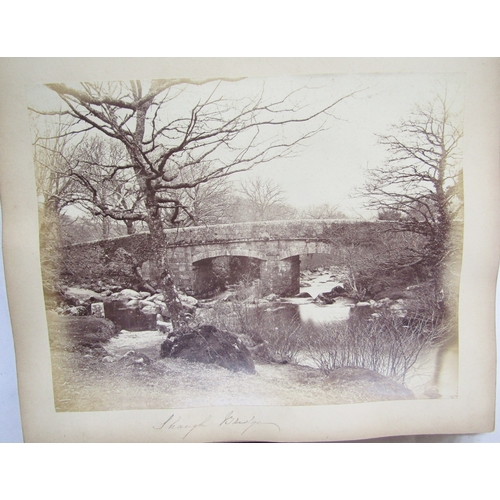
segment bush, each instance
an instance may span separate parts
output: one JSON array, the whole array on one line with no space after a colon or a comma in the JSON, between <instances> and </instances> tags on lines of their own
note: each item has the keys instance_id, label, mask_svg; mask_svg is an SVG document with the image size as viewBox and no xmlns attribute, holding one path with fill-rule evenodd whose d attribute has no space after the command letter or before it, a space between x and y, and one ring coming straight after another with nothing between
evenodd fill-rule
<instances>
[{"instance_id":1,"label":"bush","mask_svg":"<svg viewBox=\"0 0 500 500\"><path fill-rule=\"evenodd\" d=\"M338 322L329 324L305 338L306 351L309 357L323 372L328 373L338 368L353 367L370 369L404 384L406 375L415 363L420 354L447 341L447 330L436 321L418 316L400 317L388 311L382 311L367 319L354 317L345 322Z\"/></svg>"},{"instance_id":2,"label":"bush","mask_svg":"<svg viewBox=\"0 0 500 500\"><path fill-rule=\"evenodd\" d=\"M235 301L226 303L217 303L211 312L209 322L222 330L227 330L237 334L247 336L254 345L265 344L266 348L265 360L283 363L295 363L302 346L302 328L298 318L291 314L285 314L289 311L282 309L281 314L271 312L268 305L259 305L241 301Z\"/></svg>"},{"instance_id":3,"label":"bush","mask_svg":"<svg viewBox=\"0 0 500 500\"><path fill-rule=\"evenodd\" d=\"M265 343L269 362L295 363L304 356L326 375L339 368L362 368L374 371L404 385L407 373L415 364L420 355L447 342L456 330L451 323L446 322L437 309L426 285L410 291L413 299L405 298L405 315L383 306L375 311L370 307L355 309L347 321L334 322L310 329L303 326L291 310L285 307L271 310L268 304L261 305L238 301L217 303L206 320L221 329L247 336L256 344Z\"/></svg>"}]
</instances>

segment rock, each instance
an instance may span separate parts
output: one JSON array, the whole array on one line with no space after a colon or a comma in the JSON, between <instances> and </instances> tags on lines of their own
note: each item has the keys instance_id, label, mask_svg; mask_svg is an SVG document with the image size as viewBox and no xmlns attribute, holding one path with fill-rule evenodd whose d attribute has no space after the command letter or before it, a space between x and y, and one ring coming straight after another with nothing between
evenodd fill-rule
<instances>
[{"instance_id":1,"label":"rock","mask_svg":"<svg viewBox=\"0 0 500 500\"><path fill-rule=\"evenodd\" d=\"M156 305L153 301L147 300L139 300L139 306L141 309L147 306L154 307L156 307L157 303Z\"/></svg>"},{"instance_id":2,"label":"rock","mask_svg":"<svg viewBox=\"0 0 500 500\"><path fill-rule=\"evenodd\" d=\"M333 298L341 296L347 295L347 291L346 290L343 286L339 285L333 287L329 293L329 295L333 297Z\"/></svg>"},{"instance_id":3,"label":"rock","mask_svg":"<svg viewBox=\"0 0 500 500\"><path fill-rule=\"evenodd\" d=\"M383 299L376 301L373 307L378 309L387 307L391 301L387 298L383 298Z\"/></svg>"},{"instance_id":4,"label":"rock","mask_svg":"<svg viewBox=\"0 0 500 500\"><path fill-rule=\"evenodd\" d=\"M145 299L149 298L151 295L151 293L149 292L143 291L145 292L139 292L140 299L144 300Z\"/></svg>"},{"instance_id":5,"label":"rock","mask_svg":"<svg viewBox=\"0 0 500 500\"><path fill-rule=\"evenodd\" d=\"M200 307L198 308L209 309L213 309L214 307L214 302L199 302L198 306Z\"/></svg>"},{"instance_id":6,"label":"rock","mask_svg":"<svg viewBox=\"0 0 500 500\"><path fill-rule=\"evenodd\" d=\"M115 359L111 356L106 356L102 358L102 362L106 362L111 363L115 361Z\"/></svg>"},{"instance_id":7,"label":"rock","mask_svg":"<svg viewBox=\"0 0 500 500\"><path fill-rule=\"evenodd\" d=\"M181 294L179 294L179 298L181 301L182 305L188 309L197 307L198 305L198 300L193 297L187 295Z\"/></svg>"},{"instance_id":8,"label":"rock","mask_svg":"<svg viewBox=\"0 0 500 500\"><path fill-rule=\"evenodd\" d=\"M119 361L123 363L124 362L129 365L148 365L152 362L150 358L145 354L131 350L119 358Z\"/></svg>"},{"instance_id":9,"label":"rock","mask_svg":"<svg viewBox=\"0 0 500 500\"><path fill-rule=\"evenodd\" d=\"M161 307L159 308L164 308L166 307L166 303L162 300L158 299L160 298L156 298L150 301L157 305Z\"/></svg>"},{"instance_id":10,"label":"rock","mask_svg":"<svg viewBox=\"0 0 500 500\"><path fill-rule=\"evenodd\" d=\"M163 302L165 301L163 294L157 293L149 297L149 300L155 302L155 304L157 300Z\"/></svg>"},{"instance_id":11,"label":"rock","mask_svg":"<svg viewBox=\"0 0 500 500\"><path fill-rule=\"evenodd\" d=\"M133 350L129 350L131 351L128 351L123 355L119 358L122 359L129 358L135 355L135 351Z\"/></svg>"},{"instance_id":12,"label":"rock","mask_svg":"<svg viewBox=\"0 0 500 500\"><path fill-rule=\"evenodd\" d=\"M91 315L99 318L103 318L105 317L104 310L104 303L102 302L91 303Z\"/></svg>"},{"instance_id":13,"label":"rock","mask_svg":"<svg viewBox=\"0 0 500 500\"><path fill-rule=\"evenodd\" d=\"M65 301L70 305L75 306L89 306L93 302L102 302L102 296L92 290L83 288L69 287L63 291L63 297Z\"/></svg>"},{"instance_id":14,"label":"rock","mask_svg":"<svg viewBox=\"0 0 500 500\"><path fill-rule=\"evenodd\" d=\"M371 304L368 302L357 302L355 305L355 307L371 307Z\"/></svg>"},{"instance_id":15,"label":"rock","mask_svg":"<svg viewBox=\"0 0 500 500\"><path fill-rule=\"evenodd\" d=\"M139 306L139 300L135 299L130 299L132 300L127 301L125 305L125 307L132 309L138 308Z\"/></svg>"},{"instance_id":16,"label":"rock","mask_svg":"<svg viewBox=\"0 0 500 500\"><path fill-rule=\"evenodd\" d=\"M269 302L273 302L277 300L279 298L277 294L273 293L272 293L268 295L263 299Z\"/></svg>"},{"instance_id":17,"label":"rock","mask_svg":"<svg viewBox=\"0 0 500 500\"><path fill-rule=\"evenodd\" d=\"M174 333L174 337L165 341L161 346L160 356L164 358L166 357L181 358L189 361L210 364L214 364L233 371L241 371L253 374L255 373L255 367L250 352L240 339L235 335L228 332L222 331L211 325L202 325L195 328L187 328Z\"/></svg>"},{"instance_id":18,"label":"rock","mask_svg":"<svg viewBox=\"0 0 500 500\"><path fill-rule=\"evenodd\" d=\"M312 296L307 292L301 292L298 294L294 296L297 298L312 298Z\"/></svg>"},{"instance_id":19,"label":"rock","mask_svg":"<svg viewBox=\"0 0 500 500\"><path fill-rule=\"evenodd\" d=\"M65 314L71 315L74 316L83 316L87 315L87 310L85 306L73 306L65 310Z\"/></svg>"},{"instance_id":20,"label":"rock","mask_svg":"<svg viewBox=\"0 0 500 500\"><path fill-rule=\"evenodd\" d=\"M407 312L407 308L408 304L403 299L399 299L390 304L389 306L389 310L395 314L397 316L402 317L406 316Z\"/></svg>"},{"instance_id":21,"label":"rock","mask_svg":"<svg viewBox=\"0 0 500 500\"><path fill-rule=\"evenodd\" d=\"M141 297L140 293L135 291L136 290L128 289L124 289L118 292L114 293L113 293L111 297L116 300L128 301L133 299L137 300L141 299Z\"/></svg>"},{"instance_id":22,"label":"rock","mask_svg":"<svg viewBox=\"0 0 500 500\"><path fill-rule=\"evenodd\" d=\"M150 330L156 330L156 313L144 313L138 308L127 307L121 300L108 300L103 303L104 305L105 317L114 322L119 328L131 331Z\"/></svg>"},{"instance_id":23,"label":"rock","mask_svg":"<svg viewBox=\"0 0 500 500\"><path fill-rule=\"evenodd\" d=\"M143 354L143 355L134 359L133 358L133 363L140 365L147 365L151 364L151 360L147 355Z\"/></svg>"},{"instance_id":24,"label":"rock","mask_svg":"<svg viewBox=\"0 0 500 500\"><path fill-rule=\"evenodd\" d=\"M170 312L166 306L165 306L160 309L160 312L163 318L168 319L172 318Z\"/></svg>"},{"instance_id":25,"label":"rock","mask_svg":"<svg viewBox=\"0 0 500 500\"><path fill-rule=\"evenodd\" d=\"M143 314L157 314L159 310L158 306L152 305L154 306L145 306L140 309Z\"/></svg>"},{"instance_id":26,"label":"rock","mask_svg":"<svg viewBox=\"0 0 500 500\"><path fill-rule=\"evenodd\" d=\"M333 304L335 301L335 299L331 297L326 293L320 293L314 300L314 302L322 304L329 305Z\"/></svg>"},{"instance_id":27,"label":"rock","mask_svg":"<svg viewBox=\"0 0 500 500\"><path fill-rule=\"evenodd\" d=\"M156 324L157 329L161 332L164 333L168 334L172 332L173 328L171 323L162 321L157 319Z\"/></svg>"}]
</instances>

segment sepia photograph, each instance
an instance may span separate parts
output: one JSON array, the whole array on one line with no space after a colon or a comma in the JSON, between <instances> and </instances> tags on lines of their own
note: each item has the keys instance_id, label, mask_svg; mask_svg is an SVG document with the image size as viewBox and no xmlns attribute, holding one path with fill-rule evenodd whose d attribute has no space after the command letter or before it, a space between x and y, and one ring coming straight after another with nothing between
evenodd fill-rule
<instances>
[{"instance_id":1,"label":"sepia photograph","mask_svg":"<svg viewBox=\"0 0 500 500\"><path fill-rule=\"evenodd\" d=\"M16 355L23 431L26 441L154 442L359 440L386 436L489 432L494 426L495 384L495 289L499 244L495 190L498 186L498 97L494 83L498 65L491 60L277 59L137 59L15 61L5 64L4 120L1 176L5 272Z\"/></svg>"},{"instance_id":2,"label":"sepia photograph","mask_svg":"<svg viewBox=\"0 0 500 500\"><path fill-rule=\"evenodd\" d=\"M29 88L29 108L39 213L41 269L50 343L55 408L57 412L201 407L219 405L328 405L421 398L457 398L458 384L458 303L463 233L462 149L464 89L463 74L332 75L249 78L165 79L44 84Z\"/></svg>"}]
</instances>

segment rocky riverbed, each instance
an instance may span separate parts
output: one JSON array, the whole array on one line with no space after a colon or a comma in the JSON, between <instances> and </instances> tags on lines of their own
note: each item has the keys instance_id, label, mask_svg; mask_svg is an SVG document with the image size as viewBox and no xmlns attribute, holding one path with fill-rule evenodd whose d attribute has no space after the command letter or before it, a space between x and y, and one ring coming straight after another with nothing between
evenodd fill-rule
<instances>
[{"instance_id":1,"label":"rocky riverbed","mask_svg":"<svg viewBox=\"0 0 500 500\"><path fill-rule=\"evenodd\" d=\"M96 383L114 401L111 386L120 394L120 403L107 402L105 406L118 404L117 408L137 404L141 407L164 407L164 398L158 398L157 387L163 387L162 377L173 367L177 378L180 366L193 377L199 387L207 387L200 377L220 377L220 370L228 371L222 362L213 361L211 356L200 357L199 353L189 358L190 346L178 346L169 321L168 308L162 295L128 289L96 291L74 287L64 290L65 301L57 310L60 326L71 319L77 322L79 318L112 319L116 327L114 333L105 340L86 347L73 348L71 356L53 339L58 336L69 337L63 326L52 327L51 337L54 357L55 388L62 394L76 384L81 388L77 392L94 392L99 390L86 385ZM454 376L445 377L447 381L438 388L430 383L438 357L453 366L457 357L453 352L428 354L425 360L425 377L419 369L407 379L405 387L373 371L347 367L325 374L304 358L292 364L269 351L266 341L250 333L235 336L236 341L232 342L235 354L239 348L249 350L253 368L246 373L230 370L235 375L223 375L225 381L238 387L244 378L247 382L249 399L259 398L263 391L268 395L261 398L262 404L330 404L413 397L413 392L419 397L453 397L456 391ZM258 292L258 284L251 287L234 287L209 300L199 300L181 293L181 299L194 324L210 323L221 304L227 304L234 315L234 306L244 304L244 311L255 307L269 314L293 313L304 326L332 322L344 322L354 313L376 318L381 309L403 317L411 303L411 290L375 301L359 302L349 295L340 275L329 269L319 269L301 273L301 293L296 297L282 298L272 294L262 298ZM118 379L127 380L139 392L148 394L148 387L155 387L153 397L158 403L126 401L127 389ZM341 376L357 381L359 390L350 395L339 386ZM74 398L59 397L61 411L75 409ZM199 395L189 394L193 387L188 384L191 389L185 391L187 407L199 400ZM171 401L182 399L182 388L179 380L178 393ZM216 402L223 399L221 394L206 396ZM184 352L178 359L171 358L169 352ZM211 345L205 353L217 350L219 346ZM272 394L273 384L277 395L273 400ZM316 396L314 403L310 397L311 391ZM74 334L71 341L79 343ZM291 373L293 381L285 379ZM80 369L69 368L76 364ZM187 382L184 375L179 378ZM167 349L160 348L167 343ZM141 381L147 381L144 388ZM85 379L85 388L81 385Z\"/></svg>"}]
</instances>

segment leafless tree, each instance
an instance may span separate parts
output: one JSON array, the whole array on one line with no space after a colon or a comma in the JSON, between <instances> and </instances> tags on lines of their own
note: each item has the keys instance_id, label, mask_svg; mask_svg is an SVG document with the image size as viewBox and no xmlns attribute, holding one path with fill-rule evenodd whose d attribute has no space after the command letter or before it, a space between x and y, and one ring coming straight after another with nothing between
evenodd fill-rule
<instances>
[{"instance_id":1,"label":"leafless tree","mask_svg":"<svg viewBox=\"0 0 500 500\"><path fill-rule=\"evenodd\" d=\"M337 205L331 205L327 203L324 203L319 205L313 205L308 207L302 211L301 217L305 218L320 219L347 219L346 215L341 211Z\"/></svg>"},{"instance_id":2,"label":"leafless tree","mask_svg":"<svg viewBox=\"0 0 500 500\"><path fill-rule=\"evenodd\" d=\"M177 221L184 208L180 196L183 190L195 188L276 159L298 153L296 149L329 125L329 119L336 105L350 96L345 95L326 104L313 106L305 104L303 98L308 88L297 89L280 98L267 98L264 89L254 96L226 97L236 82L217 80L162 79L154 80L147 84L141 81L102 83L82 83L75 88L64 84L50 84L46 86L59 96L64 104L62 110L43 112L48 116L74 118L76 123L71 132L75 138L87 133L87 138L98 135L108 137L124 151L125 156L118 161L106 154L94 165L100 169L102 181L124 177L136 186L144 208L144 214L133 213L129 206L119 211L116 206L104 213L95 192L93 199L97 208L106 216L131 220L144 217L151 236L152 268L158 272L151 283L154 289L162 291L170 304L173 322L177 326L183 323L183 310L174 286L166 257L164 229ZM88 188L92 193L95 186L84 175L81 183L89 182Z\"/></svg>"},{"instance_id":3,"label":"leafless tree","mask_svg":"<svg viewBox=\"0 0 500 500\"><path fill-rule=\"evenodd\" d=\"M174 224L184 226L222 224L232 222L232 203L234 190L232 184L225 178L217 179L175 192L171 193L172 197L176 197L179 201L181 209L179 214ZM200 173L194 168L190 175L193 179Z\"/></svg>"},{"instance_id":4,"label":"leafless tree","mask_svg":"<svg viewBox=\"0 0 500 500\"><path fill-rule=\"evenodd\" d=\"M365 188L365 192L369 199L369 206L379 212L380 219L393 221L393 230L409 232L425 238L426 244L413 254L413 258L399 264L406 266L422 265L428 269L435 284L437 293L442 293L444 265L449 259L451 254L456 248L452 243L455 222L462 216L462 178L460 140L463 134L460 124L460 117L452 114L449 103L444 97L437 97L434 103L424 107L418 107L412 115L397 126L393 134L380 136L379 141L386 149L388 153L387 161L381 166L370 171L370 179Z\"/></svg>"},{"instance_id":5,"label":"leafless tree","mask_svg":"<svg viewBox=\"0 0 500 500\"><path fill-rule=\"evenodd\" d=\"M73 155L76 147L71 143L71 136L69 132L74 124L73 119L68 120L58 116L55 121L49 122L37 123L35 127L34 148L35 178L36 182L38 199L43 205L45 211L60 215L68 205L72 204L72 195L75 190L75 179L69 175Z\"/></svg>"},{"instance_id":6,"label":"leafless tree","mask_svg":"<svg viewBox=\"0 0 500 500\"><path fill-rule=\"evenodd\" d=\"M270 179L265 179L258 177L251 180L241 182L238 191L242 198L241 200L248 219L257 221L261 220L286 219L290 217L290 209L285 202L284 192L279 184Z\"/></svg>"}]
</instances>

